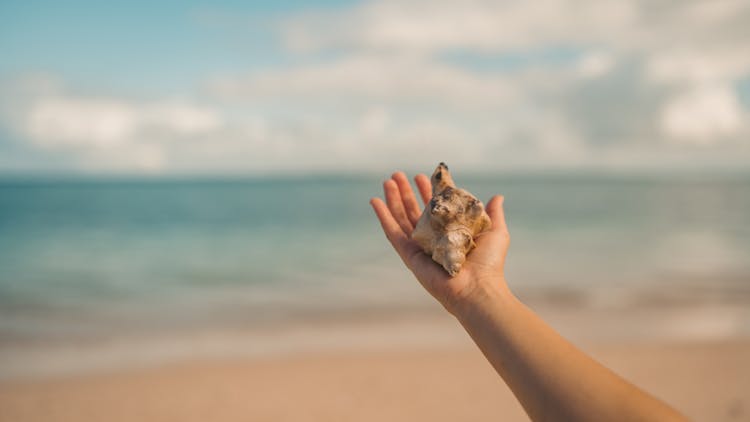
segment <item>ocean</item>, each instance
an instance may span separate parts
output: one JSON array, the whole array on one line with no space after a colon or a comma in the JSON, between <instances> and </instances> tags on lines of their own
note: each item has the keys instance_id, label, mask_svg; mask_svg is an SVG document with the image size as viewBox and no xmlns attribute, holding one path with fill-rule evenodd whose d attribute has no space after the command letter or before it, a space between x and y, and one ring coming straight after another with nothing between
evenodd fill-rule
<instances>
[{"instance_id":1,"label":"ocean","mask_svg":"<svg viewBox=\"0 0 750 422\"><path fill-rule=\"evenodd\" d=\"M130 334L154 334L199 328L262 326L281 321L322 317L338 317L374 311L406 311L436 306L419 287L388 245L368 204L369 197L381 195L381 179L369 176L291 177L228 179L5 179L0 182L0 350L43 344L67 343ZM581 306L621 308L640 303L729 303L750 297L750 174L710 175L629 175L560 173L459 176L457 182L485 201L494 193L503 193L512 241L506 273L511 287L520 297L562 300Z\"/></svg>"}]
</instances>

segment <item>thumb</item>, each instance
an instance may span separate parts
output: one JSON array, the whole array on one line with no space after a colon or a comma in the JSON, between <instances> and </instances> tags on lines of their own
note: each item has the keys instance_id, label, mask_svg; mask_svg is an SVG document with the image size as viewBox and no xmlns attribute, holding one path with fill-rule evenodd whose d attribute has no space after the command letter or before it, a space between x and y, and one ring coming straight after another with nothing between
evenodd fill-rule
<instances>
[{"instance_id":1,"label":"thumb","mask_svg":"<svg viewBox=\"0 0 750 422\"><path fill-rule=\"evenodd\" d=\"M501 195L496 195L491 198L486 207L486 211L490 217L492 221L492 226L491 231L496 232L503 232L507 233L508 231L505 219L503 207L504 197Z\"/></svg>"}]
</instances>

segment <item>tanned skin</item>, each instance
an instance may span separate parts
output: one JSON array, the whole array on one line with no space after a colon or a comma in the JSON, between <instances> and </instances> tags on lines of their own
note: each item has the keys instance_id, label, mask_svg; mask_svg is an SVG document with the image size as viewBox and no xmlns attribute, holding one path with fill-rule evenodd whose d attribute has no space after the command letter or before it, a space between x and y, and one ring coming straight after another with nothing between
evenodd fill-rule
<instances>
[{"instance_id":1,"label":"tanned skin","mask_svg":"<svg viewBox=\"0 0 750 422\"><path fill-rule=\"evenodd\" d=\"M488 202L486 210L492 221L492 228L476 239L476 248L471 251L459 273L452 277L429 257L410 237L422 211L406 174L397 171L384 185L385 201L375 197L370 201L385 234L395 250L423 287L458 320L514 394L534 422L549 421L687 421L685 417L669 406L625 380L584 353L562 337L531 310L518 300L509 289L504 274L505 259L510 243L510 235L505 221L502 196L495 196ZM430 178L420 173L414 180L424 204L430 200L432 189Z\"/></svg>"}]
</instances>

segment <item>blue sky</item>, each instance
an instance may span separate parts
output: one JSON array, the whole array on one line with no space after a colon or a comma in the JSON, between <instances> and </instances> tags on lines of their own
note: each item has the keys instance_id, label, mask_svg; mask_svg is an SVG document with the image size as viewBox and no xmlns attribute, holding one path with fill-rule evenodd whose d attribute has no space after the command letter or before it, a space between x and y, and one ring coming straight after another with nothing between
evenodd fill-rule
<instances>
[{"instance_id":1,"label":"blue sky","mask_svg":"<svg viewBox=\"0 0 750 422\"><path fill-rule=\"evenodd\" d=\"M54 73L73 83L148 91L184 89L217 72L275 64L289 59L264 21L298 10L338 7L353 2L333 1L319 1L307 3L298 1L227 1L223 2L167 1L100 2L96 1L4 1L0 6L0 44L4 57L0 69L5 74L22 73L30 70Z\"/></svg>"},{"instance_id":2,"label":"blue sky","mask_svg":"<svg viewBox=\"0 0 750 422\"><path fill-rule=\"evenodd\" d=\"M687 1L657 6L647 1L487 1L382 1L222 1L99 2L3 1L0 10L0 173L41 173L45 172L162 174L181 173L240 174L331 171L389 171L395 168L423 169L445 159L463 167L490 171L562 168L664 169L748 167L750 158L750 5L745 0Z\"/></svg>"}]
</instances>

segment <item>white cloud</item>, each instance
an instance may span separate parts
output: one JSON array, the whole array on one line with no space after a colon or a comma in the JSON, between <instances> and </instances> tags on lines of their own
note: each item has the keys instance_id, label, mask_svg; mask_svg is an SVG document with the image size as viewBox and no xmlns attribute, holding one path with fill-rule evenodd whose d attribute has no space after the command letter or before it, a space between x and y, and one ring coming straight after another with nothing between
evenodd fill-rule
<instances>
[{"instance_id":1,"label":"white cloud","mask_svg":"<svg viewBox=\"0 0 750 422\"><path fill-rule=\"evenodd\" d=\"M545 0L537 2L505 1L410 1L387 0L366 2L345 11L300 15L281 26L287 45L294 51L337 50L376 54L381 58L377 66L367 65L372 74L337 63L329 64L324 73L334 74L340 85L319 84L313 77L304 83L324 87L329 95L358 92L356 87L343 85L345 80L362 81L392 102L415 94L410 84L418 73L426 75L444 65L437 59L441 52L460 50L488 55L561 45L577 46L583 53L571 69L534 66L512 73L481 74L459 69L450 77L433 79L437 86L458 87L452 94L426 86L440 105L460 104L477 109L494 107L501 122L535 139L540 155L561 151L578 156L585 147L581 140L599 145L599 139L585 139L586 133L605 138L614 145L631 140L634 133L639 133L641 147L662 137L677 145L690 144L713 145L742 138L747 131L742 122L747 116L732 84L750 75L750 3L732 0L708 2L694 1L658 5L645 1L585 1ZM624 103L619 97L601 98L606 92L596 95L596 80L618 70L618 66L631 66L632 102ZM522 109L532 109L539 116L561 116L553 126L561 128L559 134L519 123L516 114ZM566 110L553 110L572 102L584 105L587 101L606 102L608 107L578 106L591 113L575 121L580 127L576 130L565 116ZM419 65L406 72L397 64L404 56L417 57ZM613 109L621 118L605 117L614 124L604 128L599 122L603 113L612 114ZM391 91L376 83L383 80L405 81L404 86L393 83ZM586 92L591 98L564 98ZM498 95L501 86L512 95ZM589 129L598 127L609 130L604 133ZM342 72L328 72L340 65ZM647 116L647 110L662 110ZM379 80L373 75L388 75ZM458 74L465 83L458 83Z\"/></svg>"},{"instance_id":2,"label":"white cloud","mask_svg":"<svg viewBox=\"0 0 750 422\"><path fill-rule=\"evenodd\" d=\"M41 100L32 106L27 118L22 124L21 130L35 142L41 145L48 146L62 145L106 147L121 143L133 135L137 128L138 122L137 114L133 108L121 103L103 100L81 100L65 98L50 98Z\"/></svg>"},{"instance_id":3,"label":"white cloud","mask_svg":"<svg viewBox=\"0 0 750 422\"><path fill-rule=\"evenodd\" d=\"M649 59L646 65L646 72L651 81L662 83L671 84L687 83L700 84L735 80L750 74L750 42L748 44L731 48L723 46L707 50L689 49L661 51Z\"/></svg>"},{"instance_id":4,"label":"white cloud","mask_svg":"<svg viewBox=\"0 0 750 422\"><path fill-rule=\"evenodd\" d=\"M287 100L325 102L330 99L345 100L350 103L357 100L374 101L435 101L457 105L494 104L508 101L517 94L517 90L505 78L493 75L480 75L459 67L424 60L420 58L372 54L350 56L339 60L286 69L278 69L252 73L243 77L226 77L214 80L208 89L221 98L254 101L283 98Z\"/></svg>"},{"instance_id":5,"label":"white cloud","mask_svg":"<svg viewBox=\"0 0 750 422\"><path fill-rule=\"evenodd\" d=\"M585 78L594 78L599 77L611 71L615 65L615 59L611 54L600 52L592 52L582 57L577 64L577 69L580 75Z\"/></svg>"},{"instance_id":6,"label":"white cloud","mask_svg":"<svg viewBox=\"0 0 750 422\"><path fill-rule=\"evenodd\" d=\"M384 51L415 51L427 53L448 49L469 49L488 52L512 48L522 48L549 42L566 43L587 40L607 41L611 39L612 30L630 26L637 16L636 2L620 1L597 1L593 0L573 2L563 0L511 1L468 0L459 2L447 0L424 0L412 1L386 0L366 2L359 6L348 10L328 13L312 13L298 16L285 22L282 29L287 46L296 51L312 51L329 48L355 48Z\"/></svg>"},{"instance_id":7,"label":"white cloud","mask_svg":"<svg viewBox=\"0 0 750 422\"><path fill-rule=\"evenodd\" d=\"M72 166L80 170L107 171L170 171L174 165L170 161L176 149L181 149L193 139L209 138L225 129L226 123L223 114L213 107L197 104L193 101L177 99L137 100L111 96L86 95L72 92L56 77L31 75L1 83L0 88L6 95L0 98L0 119L7 133L24 140L26 149L40 152L39 156L61 158L54 166Z\"/></svg>"},{"instance_id":8,"label":"white cloud","mask_svg":"<svg viewBox=\"0 0 750 422\"><path fill-rule=\"evenodd\" d=\"M727 86L703 86L680 95L671 100L664 107L661 117L661 128L668 137L680 141L703 145L709 145L721 141L723 137L741 134L743 127L743 112L735 93Z\"/></svg>"},{"instance_id":9,"label":"white cloud","mask_svg":"<svg viewBox=\"0 0 750 422\"><path fill-rule=\"evenodd\" d=\"M123 101L118 99L65 96L40 97L30 105L24 120L20 122L17 129L38 144L46 147L67 146L107 148L135 142L138 137L158 136L169 137L200 134L218 129L222 123L220 115L208 108L181 102L140 103Z\"/></svg>"},{"instance_id":10,"label":"white cloud","mask_svg":"<svg viewBox=\"0 0 750 422\"><path fill-rule=\"evenodd\" d=\"M152 127L156 129L160 129L180 135L193 135L202 134L218 130L223 124L223 119L220 113L212 108L178 101L169 101L160 103L146 104L141 106L140 115L143 127Z\"/></svg>"},{"instance_id":11,"label":"white cloud","mask_svg":"<svg viewBox=\"0 0 750 422\"><path fill-rule=\"evenodd\" d=\"M384 107L373 107L363 114L361 121L361 132L366 136L381 136L387 132L388 127L390 120L390 115Z\"/></svg>"},{"instance_id":12,"label":"white cloud","mask_svg":"<svg viewBox=\"0 0 750 422\"><path fill-rule=\"evenodd\" d=\"M687 4L685 8L685 15L689 17L691 23L697 22L702 24L709 23L715 23L722 24L746 13L750 10L750 6L746 0L715 0L713 1L695 1Z\"/></svg>"}]
</instances>

